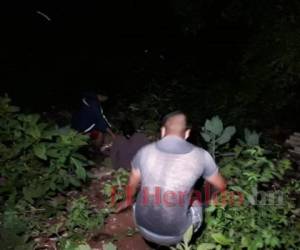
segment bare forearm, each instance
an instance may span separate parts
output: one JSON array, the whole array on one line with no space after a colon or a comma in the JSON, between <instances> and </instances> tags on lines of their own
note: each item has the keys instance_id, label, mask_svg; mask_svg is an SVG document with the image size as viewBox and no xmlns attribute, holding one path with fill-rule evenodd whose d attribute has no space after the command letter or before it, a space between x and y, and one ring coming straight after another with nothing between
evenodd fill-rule
<instances>
[{"instance_id":1,"label":"bare forearm","mask_svg":"<svg viewBox=\"0 0 300 250\"><path fill-rule=\"evenodd\" d=\"M127 185L128 190L127 195L127 199L132 202L133 202L134 199L137 192L139 188L139 182L138 184L135 180L131 181L133 180L129 180L128 187Z\"/></svg>"},{"instance_id":2,"label":"bare forearm","mask_svg":"<svg viewBox=\"0 0 300 250\"><path fill-rule=\"evenodd\" d=\"M139 171L135 170L133 170L130 175L127 188L128 188L127 197L130 201L134 201L133 200L139 188L140 180L140 175Z\"/></svg>"},{"instance_id":3,"label":"bare forearm","mask_svg":"<svg viewBox=\"0 0 300 250\"><path fill-rule=\"evenodd\" d=\"M125 209L133 204L133 200L137 191L139 187L140 179L140 172L136 170L132 170L128 183L127 187L126 196L126 200L122 202L119 204L117 209L116 210L117 213Z\"/></svg>"},{"instance_id":4,"label":"bare forearm","mask_svg":"<svg viewBox=\"0 0 300 250\"><path fill-rule=\"evenodd\" d=\"M222 175L218 173L218 174L212 176L206 179L206 180L216 188L217 188L219 192L222 192L226 190L226 186L227 186L226 180L222 177Z\"/></svg>"}]
</instances>

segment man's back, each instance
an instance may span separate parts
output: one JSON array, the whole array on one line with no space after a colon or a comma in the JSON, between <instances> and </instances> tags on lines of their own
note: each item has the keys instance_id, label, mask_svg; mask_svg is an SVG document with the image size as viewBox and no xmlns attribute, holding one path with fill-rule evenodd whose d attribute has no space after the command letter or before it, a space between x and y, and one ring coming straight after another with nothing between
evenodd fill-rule
<instances>
[{"instance_id":1,"label":"man's back","mask_svg":"<svg viewBox=\"0 0 300 250\"><path fill-rule=\"evenodd\" d=\"M133 167L139 169L141 173L141 189L138 195L135 211L136 211L136 220L138 225L148 230L161 235L172 236L180 235L185 232L187 228L191 223L191 217L188 211L190 200L191 191L195 183L200 176L208 177L217 172L217 167L208 152L189 143L177 136L167 136L159 141L143 147L137 154L132 163Z\"/></svg>"},{"instance_id":2,"label":"man's back","mask_svg":"<svg viewBox=\"0 0 300 250\"><path fill-rule=\"evenodd\" d=\"M94 97L84 98L80 101L82 102L80 108L77 112L73 114L72 121L72 127L78 131L81 132L89 132L92 130L97 130L105 133L108 127L109 129L110 125L106 118L104 114L99 100L97 100L97 96L95 95Z\"/></svg>"}]
</instances>

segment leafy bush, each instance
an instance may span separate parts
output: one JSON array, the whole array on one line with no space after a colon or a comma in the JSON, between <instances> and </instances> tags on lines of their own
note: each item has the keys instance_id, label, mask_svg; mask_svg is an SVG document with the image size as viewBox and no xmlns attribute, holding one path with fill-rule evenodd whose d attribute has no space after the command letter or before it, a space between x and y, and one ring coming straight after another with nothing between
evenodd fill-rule
<instances>
[{"instance_id":1,"label":"leafy bush","mask_svg":"<svg viewBox=\"0 0 300 250\"><path fill-rule=\"evenodd\" d=\"M113 173L113 177L112 179L107 181L104 185L102 192L107 202L112 202L114 203L125 199L126 195L126 191L124 187L128 184L129 174L125 169L121 168L114 172ZM109 205L113 205L115 204L111 204Z\"/></svg>"},{"instance_id":2,"label":"leafy bush","mask_svg":"<svg viewBox=\"0 0 300 250\"><path fill-rule=\"evenodd\" d=\"M183 237L183 238L182 242L181 242L176 245L176 248L172 247L171 246L171 250L190 250L192 249L192 245L190 245L190 242L192 238L193 234L193 226L190 226L186 232L185 233Z\"/></svg>"},{"instance_id":3,"label":"leafy bush","mask_svg":"<svg viewBox=\"0 0 300 250\"><path fill-rule=\"evenodd\" d=\"M250 131L250 130L246 128L244 131L244 142L243 140L239 140L239 141L241 144L245 144L251 146L258 146L260 143L260 138L261 134L256 132L257 131Z\"/></svg>"},{"instance_id":4,"label":"leafy bush","mask_svg":"<svg viewBox=\"0 0 300 250\"><path fill-rule=\"evenodd\" d=\"M201 135L205 141L206 142L208 143L209 150L210 152L213 156L215 159L215 155L216 151L220 146L225 144L229 142L233 135L235 134L236 130L234 126L229 126L225 128L223 127L223 123L221 119L217 116L214 116L211 120L207 119L204 126L202 129Z\"/></svg>"},{"instance_id":5,"label":"leafy bush","mask_svg":"<svg viewBox=\"0 0 300 250\"><path fill-rule=\"evenodd\" d=\"M104 224L104 218L108 215L109 211L108 209L103 209L99 210L94 207L90 204L86 196L82 196L72 200L67 209L67 214L64 222L62 223L67 233L65 236L60 238L59 244L59 249L82 250L89 250L91 249L86 242L86 237L94 230L100 229ZM54 226L59 227L60 223L59 224Z\"/></svg>"},{"instance_id":6,"label":"leafy bush","mask_svg":"<svg viewBox=\"0 0 300 250\"><path fill-rule=\"evenodd\" d=\"M67 240L63 246L62 245L61 250L92 250L90 246L86 243L82 241L77 241Z\"/></svg>"},{"instance_id":7,"label":"leafy bush","mask_svg":"<svg viewBox=\"0 0 300 250\"><path fill-rule=\"evenodd\" d=\"M75 230L79 231L83 230L84 231L102 227L104 223L105 214L106 214L104 210L101 212L97 211L97 213L93 212L89 207L87 198L83 196L73 201L69 212L66 224L67 228L71 231Z\"/></svg>"},{"instance_id":8,"label":"leafy bush","mask_svg":"<svg viewBox=\"0 0 300 250\"><path fill-rule=\"evenodd\" d=\"M227 195L225 202L220 196L215 198L212 204L206 209L205 220L206 224L202 233L195 245L189 245L192 235L191 227L184 236L182 243L171 249L178 250L195 249L199 250L228 249L247 249L251 250L262 249L299 249L300 245L300 240L298 236L300 225L299 218L296 218L299 209L295 209L295 205L294 200L290 198L291 192L299 192L299 181L293 180L287 185L270 193L271 202L275 202L270 204L264 204L267 200L263 200L263 196L259 199L256 195L259 190L264 184L268 184L277 179L283 179L284 173L291 168L291 164L287 159L277 160L271 160L266 157L262 148L256 147L252 148L239 146L235 148L236 155L232 157L224 157L220 163L222 174L228 179L228 190L232 192L233 196ZM279 204L276 203L276 192L279 196ZM242 202L240 194L246 199Z\"/></svg>"},{"instance_id":9,"label":"leafy bush","mask_svg":"<svg viewBox=\"0 0 300 250\"><path fill-rule=\"evenodd\" d=\"M285 172L291 168L291 163L285 159L279 160L266 158L264 149L257 147L244 147L238 146L234 148L235 156L222 158L219 163L221 171L228 181L228 190L230 194L224 204L220 194L218 203L212 203L206 210L206 214L205 218L206 224L202 235L197 240L197 249L247 249L251 250L258 249L299 249L300 245L300 241L298 235L300 224L299 218L295 217L297 212L295 203L291 196L292 191L295 192L295 179L292 186L289 184L282 186L278 182L283 179ZM244 201L241 200L241 194L244 199ZM230 202L231 197L234 199Z\"/></svg>"},{"instance_id":10,"label":"leafy bush","mask_svg":"<svg viewBox=\"0 0 300 250\"><path fill-rule=\"evenodd\" d=\"M80 134L69 128L58 128L42 121L39 115L31 114L23 114L18 112L18 108L10 105L10 99L4 96L0 101L0 192L1 202L5 205L0 209L1 232L0 236L3 243L3 249L31 249L26 244L33 235L38 235L37 231L41 230L44 221L50 216L55 214L57 207L50 204L50 198L62 192L70 187L79 187L87 178L85 167L91 164L84 156L77 152L83 146L87 145L87 137Z\"/></svg>"},{"instance_id":11,"label":"leafy bush","mask_svg":"<svg viewBox=\"0 0 300 250\"><path fill-rule=\"evenodd\" d=\"M86 172L84 167L90 164L85 157L77 153L78 149L87 144L87 138L68 128L62 128L52 127L41 121L39 115L28 115L15 113L16 109L8 105L10 99L6 98L0 98L0 137L1 141L0 146L1 157L0 160L1 164L0 173L3 183L0 187L0 194L11 201L16 201L24 198L28 202L33 203L35 199L47 196L63 190L71 185L75 186L79 186L81 182L86 180Z\"/></svg>"},{"instance_id":12,"label":"leafy bush","mask_svg":"<svg viewBox=\"0 0 300 250\"><path fill-rule=\"evenodd\" d=\"M0 234L1 244L1 248L3 249L7 249L24 250L33 249L33 243L28 241L29 237L29 235L25 233L27 229L27 225L26 221L18 216L14 210L10 209L10 210L5 211L1 219Z\"/></svg>"}]
</instances>

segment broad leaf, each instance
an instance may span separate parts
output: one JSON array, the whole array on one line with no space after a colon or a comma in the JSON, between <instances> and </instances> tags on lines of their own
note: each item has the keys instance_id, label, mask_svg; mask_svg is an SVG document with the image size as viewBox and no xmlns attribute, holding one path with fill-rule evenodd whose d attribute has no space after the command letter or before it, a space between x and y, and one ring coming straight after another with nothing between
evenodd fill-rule
<instances>
[{"instance_id":1,"label":"broad leaf","mask_svg":"<svg viewBox=\"0 0 300 250\"><path fill-rule=\"evenodd\" d=\"M63 249L61 250L91 250L91 248L88 244L84 243L79 244L70 240L67 240L67 241Z\"/></svg>"},{"instance_id":2,"label":"broad leaf","mask_svg":"<svg viewBox=\"0 0 300 250\"><path fill-rule=\"evenodd\" d=\"M76 174L80 179L85 180L86 178L86 170L83 168L84 164L84 163L77 159L73 157L71 157L71 162L75 165L76 169L75 170Z\"/></svg>"},{"instance_id":3,"label":"broad leaf","mask_svg":"<svg viewBox=\"0 0 300 250\"><path fill-rule=\"evenodd\" d=\"M39 139L41 135L41 132L37 125L34 125L32 126L26 130L26 133L31 136L35 139Z\"/></svg>"},{"instance_id":4,"label":"broad leaf","mask_svg":"<svg viewBox=\"0 0 300 250\"><path fill-rule=\"evenodd\" d=\"M216 248L216 245L212 243L201 243L201 244L197 246L197 250L211 250Z\"/></svg>"},{"instance_id":5,"label":"broad leaf","mask_svg":"<svg viewBox=\"0 0 300 250\"><path fill-rule=\"evenodd\" d=\"M117 250L117 248L113 243L109 242L109 243L103 245L103 250Z\"/></svg>"},{"instance_id":6,"label":"broad leaf","mask_svg":"<svg viewBox=\"0 0 300 250\"><path fill-rule=\"evenodd\" d=\"M221 233L214 233L211 235L214 240L218 243L225 246L228 245L230 245L232 242L232 240L228 239L226 236Z\"/></svg>"},{"instance_id":7,"label":"broad leaf","mask_svg":"<svg viewBox=\"0 0 300 250\"><path fill-rule=\"evenodd\" d=\"M77 176L79 176L77 177L83 180L86 180L86 171L83 167L79 166L77 166L75 171Z\"/></svg>"},{"instance_id":8,"label":"broad leaf","mask_svg":"<svg viewBox=\"0 0 300 250\"><path fill-rule=\"evenodd\" d=\"M185 242L186 244L190 242L192 238L193 234L193 225L191 225L185 233L183 237L184 244Z\"/></svg>"},{"instance_id":9,"label":"broad leaf","mask_svg":"<svg viewBox=\"0 0 300 250\"><path fill-rule=\"evenodd\" d=\"M207 120L205 123L205 129L209 131L218 136L220 136L223 130L223 124L221 120L218 116L214 116L211 120Z\"/></svg>"},{"instance_id":10,"label":"broad leaf","mask_svg":"<svg viewBox=\"0 0 300 250\"><path fill-rule=\"evenodd\" d=\"M209 142L211 139L210 135L204 132L201 132L201 135L206 142Z\"/></svg>"},{"instance_id":11,"label":"broad leaf","mask_svg":"<svg viewBox=\"0 0 300 250\"><path fill-rule=\"evenodd\" d=\"M47 160L46 149L46 145L44 143L41 143L34 145L33 150L34 154L39 158L45 160Z\"/></svg>"},{"instance_id":12,"label":"broad leaf","mask_svg":"<svg viewBox=\"0 0 300 250\"><path fill-rule=\"evenodd\" d=\"M228 126L230 127L226 127L222 134L216 141L217 144L221 145L226 143L230 141L231 137L235 134L236 130L234 126Z\"/></svg>"}]
</instances>

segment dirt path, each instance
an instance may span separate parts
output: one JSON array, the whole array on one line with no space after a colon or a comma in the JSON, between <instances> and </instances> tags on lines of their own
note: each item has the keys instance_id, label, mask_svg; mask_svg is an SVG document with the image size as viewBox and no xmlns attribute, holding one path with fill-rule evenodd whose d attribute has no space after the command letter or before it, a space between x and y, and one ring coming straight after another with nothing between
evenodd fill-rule
<instances>
[{"instance_id":1,"label":"dirt path","mask_svg":"<svg viewBox=\"0 0 300 250\"><path fill-rule=\"evenodd\" d=\"M102 250L103 243L112 242L116 245L118 250L149 250L151 249L146 243L138 232L136 231L132 215L132 209L128 209L120 214L111 214L106 218L104 227L98 231L93 233L93 235L89 241L90 246L95 250ZM92 173L97 178L93 180L88 188L83 194L88 197L90 201L95 207L99 208L103 208L105 205L104 199L101 191L106 180L110 178L111 174L111 170L102 167L98 167L92 170Z\"/></svg>"},{"instance_id":2,"label":"dirt path","mask_svg":"<svg viewBox=\"0 0 300 250\"><path fill-rule=\"evenodd\" d=\"M119 214L111 214L106 220L105 226L98 232L92 238L89 243L93 249L102 249L103 243L111 241L117 246L118 250L149 250L151 249L145 242L138 232L136 232L132 216L132 210L128 210Z\"/></svg>"}]
</instances>

